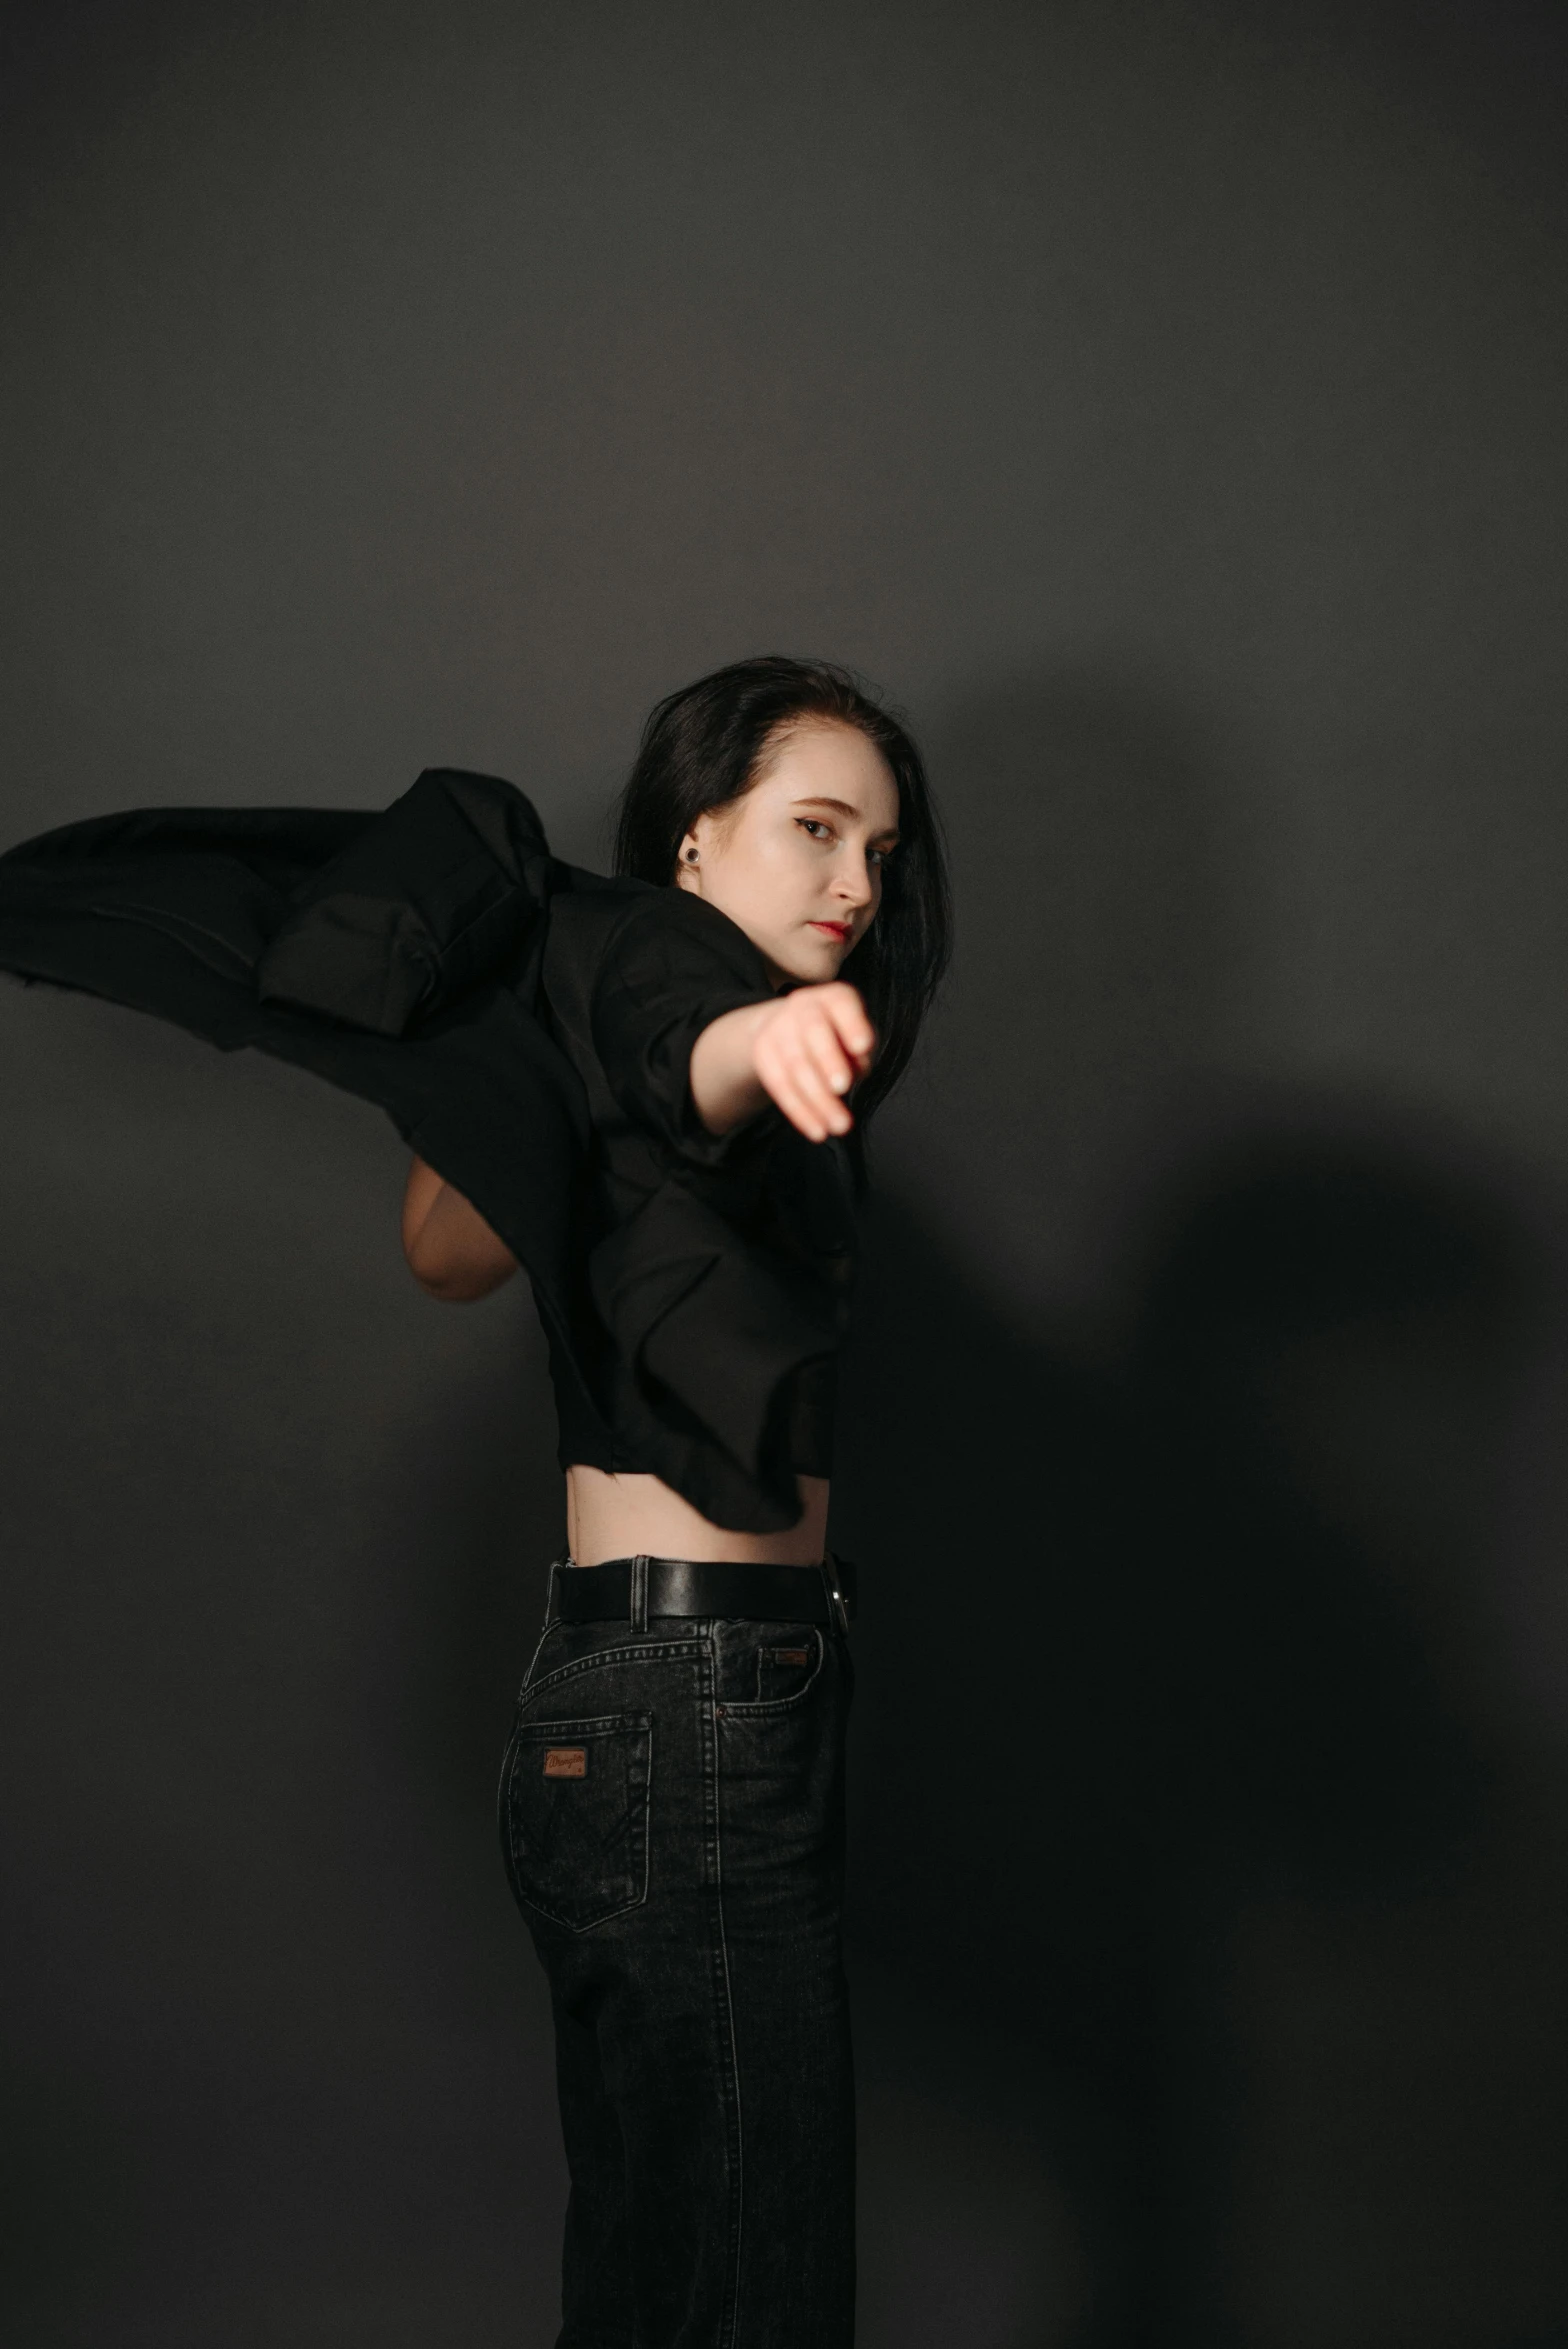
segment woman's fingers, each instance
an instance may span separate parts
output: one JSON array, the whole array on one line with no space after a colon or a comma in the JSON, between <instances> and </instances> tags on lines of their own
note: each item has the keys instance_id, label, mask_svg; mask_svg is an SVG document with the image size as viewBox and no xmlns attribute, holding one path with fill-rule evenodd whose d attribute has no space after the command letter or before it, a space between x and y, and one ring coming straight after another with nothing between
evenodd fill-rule
<instances>
[{"instance_id":1,"label":"woman's fingers","mask_svg":"<svg viewBox=\"0 0 1568 2349\"><path fill-rule=\"evenodd\" d=\"M794 1036L770 1030L757 1040L755 1059L756 1072L769 1095L806 1137L819 1143L831 1132L846 1131L851 1119L841 1099L830 1090L822 1074Z\"/></svg>"},{"instance_id":2,"label":"woman's fingers","mask_svg":"<svg viewBox=\"0 0 1568 2349\"><path fill-rule=\"evenodd\" d=\"M847 1113L802 1045L793 1023L780 1022L757 1041L756 1069L766 1089L799 1129L815 1142L824 1139L829 1132L844 1130Z\"/></svg>"},{"instance_id":3,"label":"woman's fingers","mask_svg":"<svg viewBox=\"0 0 1568 2349\"><path fill-rule=\"evenodd\" d=\"M758 1040L757 1072L770 1094L801 1131L814 1141L848 1131L853 1121L844 1100L862 1066L860 1054L868 1054L872 1033L854 989L835 987L800 990L785 1000Z\"/></svg>"},{"instance_id":4,"label":"woman's fingers","mask_svg":"<svg viewBox=\"0 0 1568 2349\"><path fill-rule=\"evenodd\" d=\"M876 1045L876 1035L858 990L846 982L833 982L809 992L834 1028L838 1041L854 1062L857 1074L864 1074L869 1069Z\"/></svg>"},{"instance_id":5,"label":"woman's fingers","mask_svg":"<svg viewBox=\"0 0 1568 2349\"><path fill-rule=\"evenodd\" d=\"M776 1012L757 1033L753 1048L755 1073L768 1094L802 1133L815 1142L849 1131L853 1121L845 1099L856 1079L869 1068L877 1039L857 990L845 983L798 989L779 1002Z\"/></svg>"},{"instance_id":6,"label":"woman's fingers","mask_svg":"<svg viewBox=\"0 0 1568 2349\"><path fill-rule=\"evenodd\" d=\"M835 1025L824 1009L802 1019L802 1041L806 1054L835 1097L847 1094L860 1070L856 1060L852 1060Z\"/></svg>"},{"instance_id":7,"label":"woman's fingers","mask_svg":"<svg viewBox=\"0 0 1568 2349\"><path fill-rule=\"evenodd\" d=\"M795 1018L793 1039L786 1034L780 1040L796 1085L827 1132L846 1132L852 1120L843 1096L849 1092L856 1072L822 1006L805 1001Z\"/></svg>"}]
</instances>

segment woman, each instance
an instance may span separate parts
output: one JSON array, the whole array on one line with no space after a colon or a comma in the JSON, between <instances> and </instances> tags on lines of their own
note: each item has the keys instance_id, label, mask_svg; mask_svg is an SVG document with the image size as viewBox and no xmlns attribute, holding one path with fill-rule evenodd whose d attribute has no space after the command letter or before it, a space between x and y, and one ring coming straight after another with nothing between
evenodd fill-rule
<instances>
[{"instance_id":1,"label":"woman","mask_svg":"<svg viewBox=\"0 0 1568 2349\"><path fill-rule=\"evenodd\" d=\"M852 2098L839 1936L848 1594L826 1547L834 1350L843 1322L863 1121L902 1071L946 956L947 901L941 847L918 754L902 729L837 668L766 658L734 665L669 698L652 714L622 806L614 882L553 860L526 800L493 779L436 771L379 819L306 811L174 811L73 826L0 859L0 965L141 1004L226 1044L259 1044L382 1103L414 1146L402 1231L413 1273L435 1297L474 1300L526 1267L549 1336L567 1490L568 1557L552 1569L546 1625L522 1691L500 1795L510 1879L551 1983L570 2186L560 2349L829 2349L852 2338Z\"/></svg>"}]
</instances>

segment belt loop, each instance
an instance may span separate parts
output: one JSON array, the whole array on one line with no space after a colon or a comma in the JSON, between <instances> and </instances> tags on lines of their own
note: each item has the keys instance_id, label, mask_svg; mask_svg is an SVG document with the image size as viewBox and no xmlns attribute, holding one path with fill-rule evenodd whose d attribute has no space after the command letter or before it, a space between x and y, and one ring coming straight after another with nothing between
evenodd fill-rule
<instances>
[{"instance_id":1,"label":"belt loop","mask_svg":"<svg viewBox=\"0 0 1568 2349\"><path fill-rule=\"evenodd\" d=\"M559 1608L558 1577L564 1564L564 1559L555 1559L550 1562L545 1628L549 1628L560 1619Z\"/></svg>"},{"instance_id":2,"label":"belt loop","mask_svg":"<svg viewBox=\"0 0 1568 2349\"><path fill-rule=\"evenodd\" d=\"M847 1638L849 1631L849 1615L846 1600L840 1585L837 1562L832 1553L827 1551L824 1561L819 1569L825 1586L831 1617L841 1634Z\"/></svg>"},{"instance_id":3,"label":"belt loop","mask_svg":"<svg viewBox=\"0 0 1568 2349\"><path fill-rule=\"evenodd\" d=\"M648 1624L648 1573L649 1557L640 1553L632 1558L630 1568L629 1611L630 1627L636 1633L646 1632Z\"/></svg>"}]
</instances>

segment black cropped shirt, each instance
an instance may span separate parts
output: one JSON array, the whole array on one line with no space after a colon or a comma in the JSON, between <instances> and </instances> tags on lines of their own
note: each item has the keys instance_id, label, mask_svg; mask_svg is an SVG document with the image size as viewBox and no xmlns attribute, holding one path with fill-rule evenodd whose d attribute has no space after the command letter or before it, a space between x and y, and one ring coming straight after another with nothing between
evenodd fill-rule
<instances>
[{"instance_id":1,"label":"black cropped shirt","mask_svg":"<svg viewBox=\"0 0 1568 2349\"><path fill-rule=\"evenodd\" d=\"M681 890L597 877L553 858L524 795L496 779L435 769L382 816L326 810L152 810L73 825L0 856L0 969L96 992L171 1019L222 1046L264 1048L382 1105L418 1154L474 1204L528 1271L548 1338L563 1463L657 1474L713 1521L739 1530L774 1531L798 1519L797 1473L830 1473L834 1351L843 1327L852 1259L856 1160L849 1144L811 1144L771 1108L720 1138L703 1128L688 1087L691 1045L714 1018L775 991L766 965L746 934L713 907Z\"/></svg>"}]
</instances>

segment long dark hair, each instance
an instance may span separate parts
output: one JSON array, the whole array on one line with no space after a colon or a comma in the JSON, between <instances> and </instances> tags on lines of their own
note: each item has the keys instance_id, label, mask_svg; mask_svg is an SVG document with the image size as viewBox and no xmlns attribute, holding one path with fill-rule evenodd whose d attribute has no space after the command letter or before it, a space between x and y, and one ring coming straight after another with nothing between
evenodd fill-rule
<instances>
[{"instance_id":1,"label":"long dark hair","mask_svg":"<svg viewBox=\"0 0 1568 2349\"><path fill-rule=\"evenodd\" d=\"M767 655L731 664L664 698L646 721L636 762L618 804L615 871L660 885L673 885L680 842L698 818L742 796L754 781L761 753L778 729L807 716L857 728L884 756L898 786L900 843L883 868L882 898L876 919L844 964L840 975L860 990L880 1040L877 1061L856 1090L855 1105L862 1122L884 1100L909 1064L920 1026L949 958L951 911L943 838L921 757L907 730L851 673L831 663Z\"/></svg>"}]
</instances>

